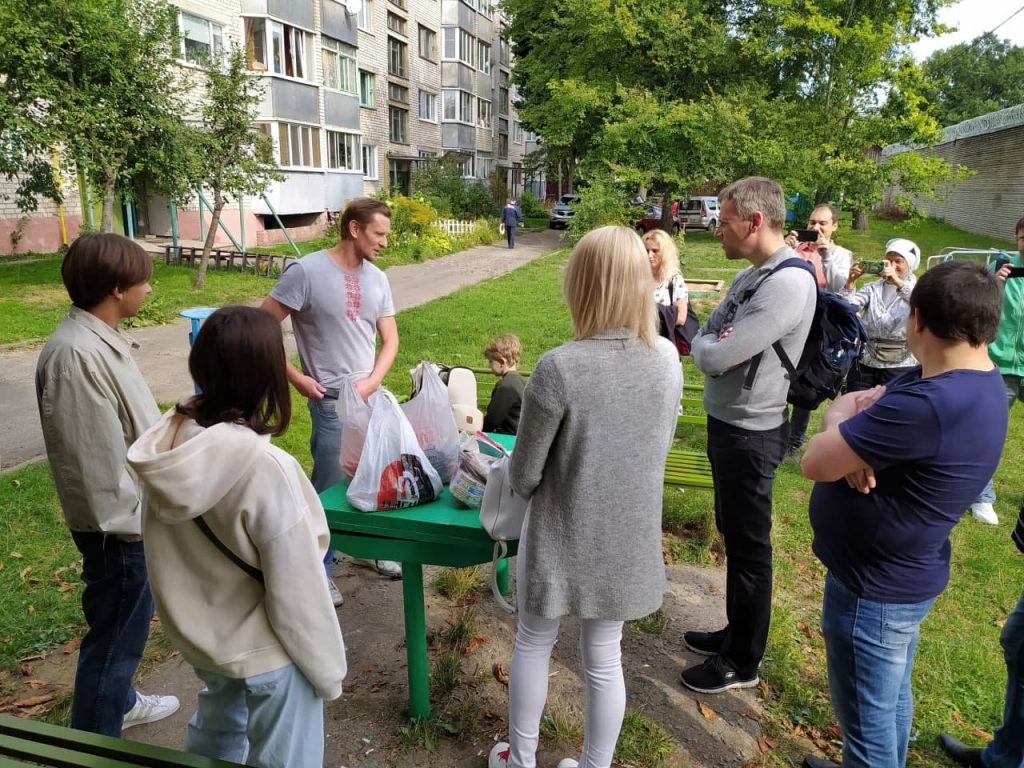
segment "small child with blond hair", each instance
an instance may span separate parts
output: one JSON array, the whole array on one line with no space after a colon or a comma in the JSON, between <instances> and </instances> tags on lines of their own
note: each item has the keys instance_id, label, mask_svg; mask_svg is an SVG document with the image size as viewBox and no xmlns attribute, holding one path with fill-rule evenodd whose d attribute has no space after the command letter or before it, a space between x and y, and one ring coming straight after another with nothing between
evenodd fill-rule
<instances>
[{"instance_id":1,"label":"small child with blond hair","mask_svg":"<svg viewBox=\"0 0 1024 768\"><path fill-rule=\"evenodd\" d=\"M492 371L500 377L494 388L484 417L483 431L507 434L517 434L525 382L516 370L522 358L522 347L519 338L511 333L493 338L485 348L484 354Z\"/></svg>"}]
</instances>

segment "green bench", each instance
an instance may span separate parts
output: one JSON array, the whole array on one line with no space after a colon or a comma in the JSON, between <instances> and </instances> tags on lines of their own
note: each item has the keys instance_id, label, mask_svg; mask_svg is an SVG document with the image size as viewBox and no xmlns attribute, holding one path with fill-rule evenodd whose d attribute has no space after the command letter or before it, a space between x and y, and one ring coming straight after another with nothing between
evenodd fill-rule
<instances>
[{"instance_id":1,"label":"green bench","mask_svg":"<svg viewBox=\"0 0 1024 768\"><path fill-rule=\"evenodd\" d=\"M60 768L239 768L238 764L198 756L173 750L6 715L0 715L0 768L21 768L25 766L40 766Z\"/></svg>"}]
</instances>

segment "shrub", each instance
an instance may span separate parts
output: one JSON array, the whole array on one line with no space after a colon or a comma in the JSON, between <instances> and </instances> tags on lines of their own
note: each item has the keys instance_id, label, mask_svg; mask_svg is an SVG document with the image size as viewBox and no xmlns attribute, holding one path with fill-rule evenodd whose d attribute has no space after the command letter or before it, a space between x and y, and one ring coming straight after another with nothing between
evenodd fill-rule
<instances>
[{"instance_id":1,"label":"shrub","mask_svg":"<svg viewBox=\"0 0 1024 768\"><path fill-rule=\"evenodd\" d=\"M579 192L581 199L572 206L576 212L568 227L568 240L574 244L588 232L597 227L607 225L631 226L631 220L628 196L625 192L617 188L610 179L596 178L584 189Z\"/></svg>"},{"instance_id":2,"label":"shrub","mask_svg":"<svg viewBox=\"0 0 1024 768\"><path fill-rule=\"evenodd\" d=\"M432 224L438 217L438 212L425 201L398 195L388 201L391 211L391 217L392 233L395 238L401 240L409 235L419 235L430 229L434 229Z\"/></svg>"},{"instance_id":3,"label":"shrub","mask_svg":"<svg viewBox=\"0 0 1024 768\"><path fill-rule=\"evenodd\" d=\"M548 213L547 209L543 206L535 195L526 191L519 200L519 205L524 218L538 218L547 217Z\"/></svg>"}]
</instances>

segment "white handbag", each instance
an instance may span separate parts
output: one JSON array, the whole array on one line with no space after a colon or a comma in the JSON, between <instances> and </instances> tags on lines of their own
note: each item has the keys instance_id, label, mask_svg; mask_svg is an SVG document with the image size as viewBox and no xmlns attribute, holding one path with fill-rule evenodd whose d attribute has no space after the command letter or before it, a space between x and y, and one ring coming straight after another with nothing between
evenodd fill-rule
<instances>
[{"instance_id":1,"label":"white handbag","mask_svg":"<svg viewBox=\"0 0 1024 768\"><path fill-rule=\"evenodd\" d=\"M516 608L504 598L497 585L497 562L508 554L508 540L519 540L530 503L529 500L520 496L513 490L510 479L511 454L503 450L503 455L491 464L480 510L480 521L483 528L495 542L492 564L492 591L499 604L508 611L514 613Z\"/></svg>"}]
</instances>

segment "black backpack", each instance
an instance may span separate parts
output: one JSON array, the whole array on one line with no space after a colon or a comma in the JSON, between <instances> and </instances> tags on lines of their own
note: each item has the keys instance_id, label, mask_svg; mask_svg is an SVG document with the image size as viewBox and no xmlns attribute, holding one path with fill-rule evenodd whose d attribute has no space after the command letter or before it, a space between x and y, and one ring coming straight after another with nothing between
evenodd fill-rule
<instances>
[{"instance_id":1,"label":"black backpack","mask_svg":"<svg viewBox=\"0 0 1024 768\"><path fill-rule=\"evenodd\" d=\"M690 354L692 341L699 329L699 320L688 300L687 305L687 314L683 324L676 326L677 312L674 302L673 288L671 280L668 287L670 302L669 306L656 303L659 317L659 334L674 343L680 356L686 356Z\"/></svg>"},{"instance_id":2,"label":"black backpack","mask_svg":"<svg viewBox=\"0 0 1024 768\"><path fill-rule=\"evenodd\" d=\"M816 306L812 324L798 362L794 367L780 341L774 342L772 346L789 375L790 385L787 399L790 404L814 411L825 399L833 399L839 394L848 371L860 357L867 339L867 332L858 314L858 308L817 286ZM800 257L785 259L743 295L742 302L747 301L768 277L783 268L794 267L806 270L815 278L814 266ZM763 352L753 357L744 388L750 389Z\"/></svg>"}]
</instances>

